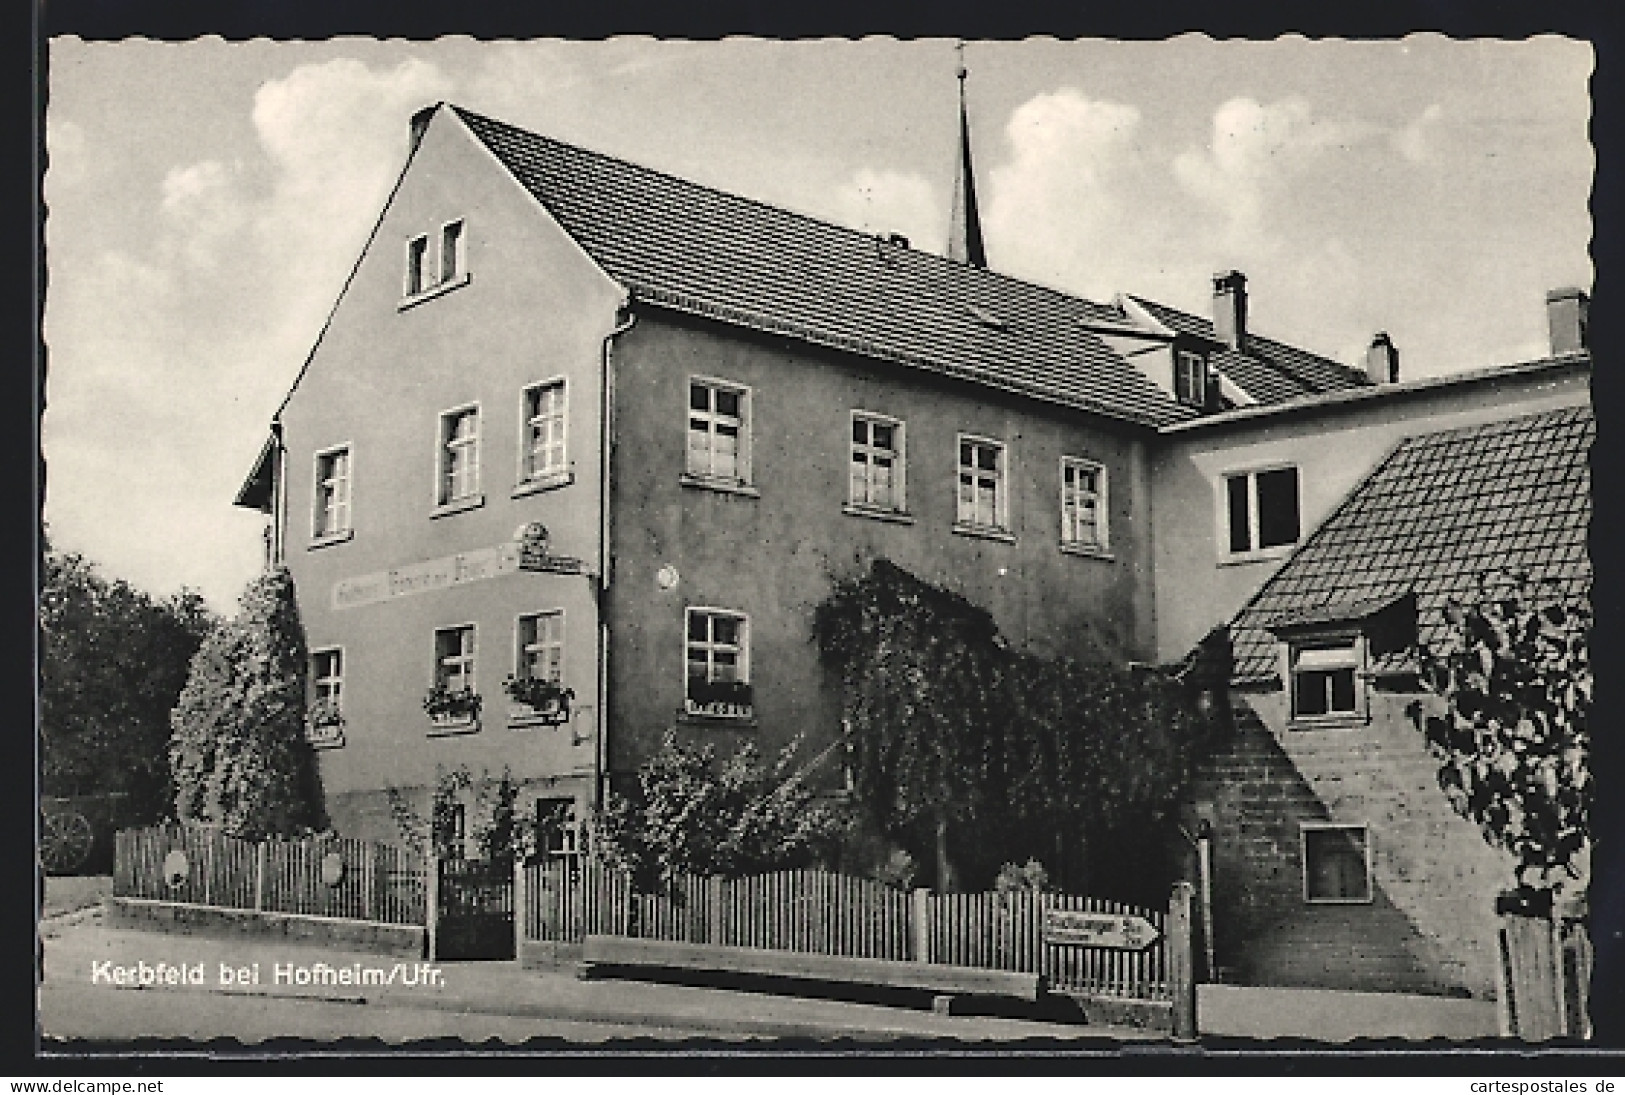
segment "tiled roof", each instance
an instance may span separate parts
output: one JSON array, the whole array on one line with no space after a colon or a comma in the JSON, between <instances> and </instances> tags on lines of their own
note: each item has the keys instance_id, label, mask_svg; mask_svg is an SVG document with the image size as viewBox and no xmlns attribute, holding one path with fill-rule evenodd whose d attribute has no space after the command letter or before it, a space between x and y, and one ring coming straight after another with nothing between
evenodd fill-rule
<instances>
[{"instance_id":1,"label":"tiled roof","mask_svg":"<svg viewBox=\"0 0 1625 1095\"><path fill-rule=\"evenodd\" d=\"M1242 353L1224 346L1209 357L1213 366L1261 403L1274 403L1304 395L1372 385L1366 374L1335 361L1248 331ZM1130 299L1150 313L1158 322L1178 333L1218 342L1210 320L1132 294Z\"/></svg>"},{"instance_id":2,"label":"tiled roof","mask_svg":"<svg viewBox=\"0 0 1625 1095\"><path fill-rule=\"evenodd\" d=\"M474 134L606 272L646 302L950 375L1134 422L1162 426L1194 415L1080 325L1080 321L1121 324L1121 316L1112 308L903 246L552 140L453 106Z\"/></svg>"},{"instance_id":3,"label":"tiled roof","mask_svg":"<svg viewBox=\"0 0 1625 1095\"><path fill-rule=\"evenodd\" d=\"M1552 583L1564 596L1589 597L1591 569L1585 545L1591 506L1588 453L1595 429L1591 407L1581 406L1419 436L1406 440L1353 492L1239 613L1231 625L1235 684L1276 682L1278 641L1269 630L1355 604L1369 608L1411 591L1415 593L1418 638L1424 644L1437 640L1447 600L1471 601L1482 578L1515 571ZM1401 662L1373 666L1378 670L1402 668Z\"/></svg>"}]
</instances>

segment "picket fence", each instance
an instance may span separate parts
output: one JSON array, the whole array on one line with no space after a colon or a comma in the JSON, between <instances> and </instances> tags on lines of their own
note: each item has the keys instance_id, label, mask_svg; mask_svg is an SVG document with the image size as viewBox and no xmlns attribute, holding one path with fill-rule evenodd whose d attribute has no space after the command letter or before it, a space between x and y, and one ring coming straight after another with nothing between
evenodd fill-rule
<instances>
[{"instance_id":1,"label":"picket fence","mask_svg":"<svg viewBox=\"0 0 1625 1095\"><path fill-rule=\"evenodd\" d=\"M251 841L230 836L213 827L187 824L118 831L115 838L113 895L232 909L308 915L407 925L424 925L427 912L427 862L424 856L393 845L323 836L300 841Z\"/></svg>"},{"instance_id":2,"label":"picket fence","mask_svg":"<svg viewBox=\"0 0 1625 1095\"><path fill-rule=\"evenodd\" d=\"M588 857L532 864L517 872L520 941L572 944L591 933L673 941L752 947L844 956L930 962L1042 974L1052 990L1142 1000L1172 999L1165 939L1167 912L1143 909L1088 896L1034 892L934 894L924 890L905 891L871 880L810 869L734 878L679 875L653 893L638 893L629 875ZM1142 916L1158 930L1158 940L1143 951L1111 950L1052 944L1044 939L1044 914L1051 909Z\"/></svg>"}]
</instances>

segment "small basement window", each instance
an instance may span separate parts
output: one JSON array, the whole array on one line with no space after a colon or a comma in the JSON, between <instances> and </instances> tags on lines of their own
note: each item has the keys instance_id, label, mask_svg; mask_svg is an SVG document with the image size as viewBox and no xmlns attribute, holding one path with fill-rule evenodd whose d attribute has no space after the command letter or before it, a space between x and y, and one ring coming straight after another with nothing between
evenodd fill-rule
<instances>
[{"instance_id":1,"label":"small basement window","mask_svg":"<svg viewBox=\"0 0 1625 1095\"><path fill-rule=\"evenodd\" d=\"M1301 826L1304 899L1308 904L1356 904L1372 902L1370 847L1368 826L1308 823Z\"/></svg>"}]
</instances>

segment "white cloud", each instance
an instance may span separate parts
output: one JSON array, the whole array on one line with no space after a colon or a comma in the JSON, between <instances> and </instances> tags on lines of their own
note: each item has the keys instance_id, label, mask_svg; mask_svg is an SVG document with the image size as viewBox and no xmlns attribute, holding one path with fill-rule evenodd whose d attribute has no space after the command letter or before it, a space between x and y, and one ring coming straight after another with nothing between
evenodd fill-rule
<instances>
[{"instance_id":1,"label":"white cloud","mask_svg":"<svg viewBox=\"0 0 1625 1095\"><path fill-rule=\"evenodd\" d=\"M1443 115L1442 107L1436 103L1430 105L1413 121L1391 134L1390 141L1393 148L1408 161L1419 164L1427 160L1433 152L1428 137Z\"/></svg>"},{"instance_id":2,"label":"white cloud","mask_svg":"<svg viewBox=\"0 0 1625 1095\"><path fill-rule=\"evenodd\" d=\"M1362 123L1317 118L1306 100L1296 97L1265 105L1244 96L1225 101L1214 113L1210 143L1206 149L1190 149L1178 155L1173 162L1174 175L1189 194L1224 216L1224 235L1231 245L1257 244L1266 233L1265 210L1291 180L1313 166L1323 153L1334 148L1348 149L1370 138L1377 131Z\"/></svg>"},{"instance_id":3,"label":"white cloud","mask_svg":"<svg viewBox=\"0 0 1625 1095\"><path fill-rule=\"evenodd\" d=\"M292 315L314 337L316 324L336 295L403 164L407 140L406 119L418 109L448 95L453 84L436 66L411 58L390 70L376 71L351 58L340 58L320 64L299 66L283 79L268 81L256 93L252 117L258 140L276 168L273 192L256 217L256 229L279 284L303 287L288 303Z\"/></svg>"},{"instance_id":4,"label":"white cloud","mask_svg":"<svg viewBox=\"0 0 1625 1095\"><path fill-rule=\"evenodd\" d=\"M162 208L178 234L182 257L192 266L207 269L215 266L221 250L246 221L245 197L239 191L234 171L218 161L208 160L182 168L171 168L162 181Z\"/></svg>"},{"instance_id":5,"label":"white cloud","mask_svg":"<svg viewBox=\"0 0 1625 1095\"><path fill-rule=\"evenodd\" d=\"M840 223L876 234L898 232L908 237L915 247L934 247L942 240L948 211L928 181L918 174L862 168L837 189L828 216Z\"/></svg>"},{"instance_id":6,"label":"white cloud","mask_svg":"<svg viewBox=\"0 0 1625 1095\"><path fill-rule=\"evenodd\" d=\"M405 160L408 116L418 108L446 95L452 84L436 67L410 59L388 70L345 59L297 68L260 86L251 111L258 153L174 165L145 198L149 231L56 280L46 322L51 369L44 432L50 479L46 511L60 540L117 563L117 572L153 589L169 587L178 552L213 603L226 607L255 566L254 516L225 508L263 437L266 420L290 382L348 274ZM133 535L162 548L140 553L123 542Z\"/></svg>"},{"instance_id":7,"label":"white cloud","mask_svg":"<svg viewBox=\"0 0 1625 1095\"><path fill-rule=\"evenodd\" d=\"M1116 282L1114 265L1101 261L1102 249L1123 249L1123 217L1132 207L1132 174L1139 166L1136 141L1141 114L1134 106L1090 99L1071 87L1037 95L1013 111L1005 129L1012 158L992 170L984 220L990 257L1000 269L1050 284L1074 286L1099 296L1111 292Z\"/></svg>"}]
</instances>

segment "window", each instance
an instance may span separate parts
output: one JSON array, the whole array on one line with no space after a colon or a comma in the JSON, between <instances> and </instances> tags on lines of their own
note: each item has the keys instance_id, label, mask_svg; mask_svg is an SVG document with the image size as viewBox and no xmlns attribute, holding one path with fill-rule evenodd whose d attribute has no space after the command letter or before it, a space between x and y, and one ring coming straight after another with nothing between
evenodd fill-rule
<instances>
[{"instance_id":1,"label":"window","mask_svg":"<svg viewBox=\"0 0 1625 1095\"><path fill-rule=\"evenodd\" d=\"M1300 529L1297 467L1286 467L1225 476L1227 547L1231 555L1246 554L1291 545L1297 541Z\"/></svg>"},{"instance_id":2,"label":"window","mask_svg":"<svg viewBox=\"0 0 1625 1095\"><path fill-rule=\"evenodd\" d=\"M1205 360L1200 354L1188 351L1178 351L1175 356L1175 395L1179 402L1192 407L1205 408L1207 403L1207 381Z\"/></svg>"},{"instance_id":3,"label":"window","mask_svg":"<svg viewBox=\"0 0 1625 1095\"><path fill-rule=\"evenodd\" d=\"M1005 479L1006 451L1002 442L962 436L959 441L957 522L963 525L1001 529L1005 527L1006 494Z\"/></svg>"},{"instance_id":4,"label":"window","mask_svg":"<svg viewBox=\"0 0 1625 1095\"><path fill-rule=\"evenodd\" d=\"M1302 844L1305 900L1310 903L1369 903L1372 899L1368 828L1363 825L1305 824L1302 829Z\"/></svg>"},{"instance_id":5,"label":"window","mask_svg":"<svg viewBox=\"0 0 1625 1095\"><path fill-rule=\"evenodd\" d=\"M317 453L315 460L315 496L312 531L313 539L320 540L339 537L351 531L350 481L351 477L351 462L348 447L341 447Z\"/></svg>"},{"instance_id":6,"label":"window","mask_svg":"<svg viewBox=\"0 0 1625 1095\"><path fill-rule=\"evenodd\" d=\"M716 381L693 379L690 385L688 424L687 472L696 477L736 484L749 482L748 390Z\"/></svg>"},{"instance_id":7,"label":"window","mask_svg":"<svg viewBox=\"0 0 1625 1095\"><path fill-rule=\"evenodd\" d=\"M314 651L311 656L311 676L314 704L329 704L336 708L341 705L343 681L342 649L333 649Z\"/></svg>"},{"instance_id":8,"label":"window","mask_svg":"<svg viewBox=\"0 0 1625 1095\"><path fill-rule=\"evenodd\" d=\"M342 708L343 668L342 650L337 648L312 651L310 658L310 701L306 714L305 739L315 746L338 746L343 744L344 721Z\"/></svg>"},{"instance_id":9,"label":"window","mask_svg":"<svg viewBox=\"0 0 1625 1095\"><path fill-rule=\"evenodd\" d=\"M440 629L435 632L436 659L435 668L435 685L449 692L473 691L475 684L475 627L471 624L450 628Z\"/></svg>"},{"instance_id":10,"label":"window","mask_svg":"<svg viewBox=\"0 0 1625 1095\"><path fill-rule=\"evenodd\" d=\"M899 512L905 509L904 491L903 424L897 420L854 410L851 422L851 459L849 501L853 506Z\"/></svg>"},{"instance_id":11,"label":"window","mask_svg":"<svg viewBox=\"0 0 1625 1095\"><path fill-rule=\"evenodd\" d=\"M407 246L407 267L405 292L408 297L422 293L429 287L428 250L428 237L424 235L409 239Z\"/></svg>"},{"instance_id":12,"label":"window","mask_svg":"<svg viewBox=\"0 0 1625 1095\"><path fill-rule=\"evenodd\" d=\"M462 272L463 267L462 258L463 222L459 220L444 224L441 232L440 275L439 280L441 284L449 283L457 278Z\"/></svg>"},{"instance_id":13,"label":"window","mask_svg":"<svg viewBox=\"0 0 1625 1095\"><path fill-rule=\"evenodd\" d=\"M1061 457L1061 541L1063 545L1096 549L1103 551L1107 548L1106 469L1102 466L1079 458Z\"/></svg>"},{"instance_id":14,"label":"window","mask_svg":"<svg viewBox=\"0 0 1625 1095\"><path fill-rule=\"evenodd\" d=\"M564 629L564 618L561 610L520 616L518 621L515 677L522 679L544 679L556 682L562 681Z\"/></svg>"},{"instance_id":15,"label":"window","mask_svg":"<svg viewBox=\"0 0 1625 1095\"><path fill-rule=\"evenodd\" d=\"M576 803L573 798L537 798L535 807L536 846L550 856L577 856L581 851L580 828Z\"/></svg>"},{"instance_id":16,"label":"window","mask_svg":"<svg viewBox=\"0 0 1625 1095\"><path fill-rule=\"evenodd\" d=\"M685 709L688 714L717 717L750 717L753 713L753 699L749 682L748 621L744 614L712 608L689 608L687 612Z\"/></svg>"},{"instance_id":17,"label":"window","mask_svg":"<svg viewBox=\"0 0 1625 1095\"><path fill-rule=\"evenodd\" d=\"M1362 642L1357 636L1350 638L1289 645L1291 704L1293 718L1303 720L1357 716L1363 714L1363 697L1359 680L1362 657Z\"/></svg>"},{"instance_id":18,"label":"window","mask_svg":"<svg viewBox=\"0 0 1625 1095\"><path fill-rule=\"evenodd\" d=\"M567 470L565 440L566 416L565 381L559 380L528 387L524 393L524 423L521 480L530 482L564 474Z\"/></svg>"},{"instance_id":19,"label":"window","mask_svg":"<svg viewBox=\"0 0 1625 1095\"><path fill-rule=\"evenodd\" d=\"M439 472L438 503L442 506L477 500L479 483L479 413L477 407L466 407L442 414L440 421Z\"/></svg>"},{"instance_id":20,"label":"window","mask_svg":"<svg viewBox=\"0 0 1625 1095\"><path fill-rule=\"evenodd\" d=\"M466 262L466 237L464 220L455 220L442 225L438 237L438 254L432 256L430 250L430 236L426 234L415 236L408 240L405 285L405 296L409 301L467 281Z\"/></svg>"}]
</instances>

